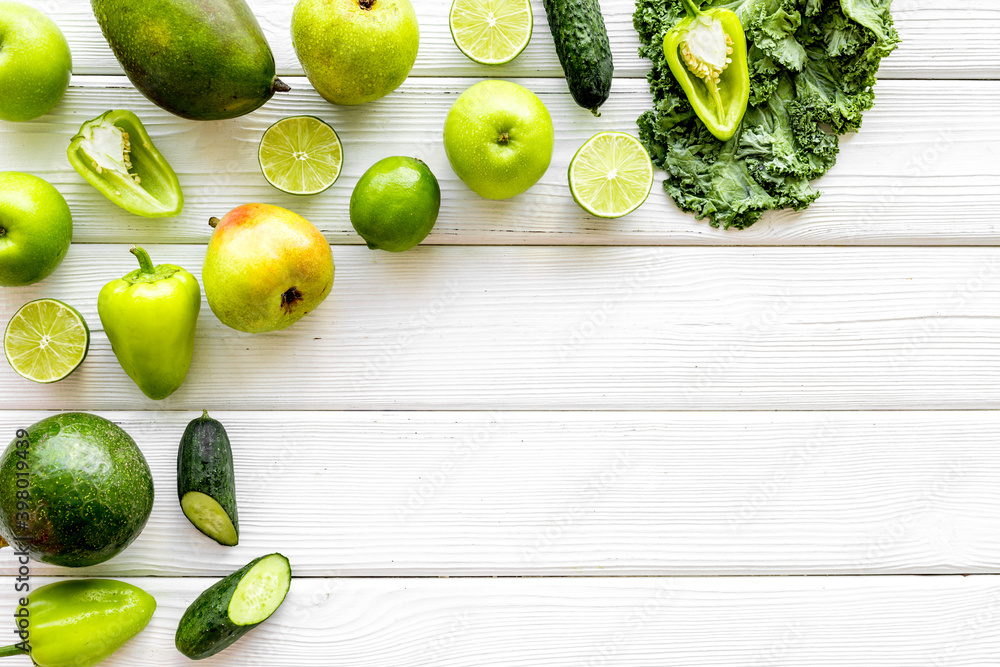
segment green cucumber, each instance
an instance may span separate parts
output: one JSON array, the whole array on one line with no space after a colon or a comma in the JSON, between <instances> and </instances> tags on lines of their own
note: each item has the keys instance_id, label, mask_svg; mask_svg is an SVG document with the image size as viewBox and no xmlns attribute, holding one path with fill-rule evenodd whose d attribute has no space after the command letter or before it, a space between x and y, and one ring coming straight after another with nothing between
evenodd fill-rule
<instances>
[{"instance_id":1,"label":"green cucumber","mask_svg":"<svg viewBox=\"0 0 1000 667\"><path fill-rule=\"evenodd\" d=\"M190 421L181 439L177 459L177 478L178 496L182 510L191 523L203 533L225 546L238 545L239 529L235 490L235 477L231 446L225 429L221 423L212 419L205 410L202 416Z\"/></svg>"},{"instance_id":2,"label":"green cucumber","mask_svg":"<svg viewBox=\"0 0 1000 667\"><path fill-rule=\"evenodd\" d=\"M609 98L613 77L613 62L608 35L598 0L542 0L560 62L564 70L571 94L578 105L589 110L596 116L600 115L598 109Z\"/></svg>"},{"instance_id":3,"label":"green cucumber","mask_svg":"<svg viewBox=\"0 0 1000 667\"><path fill-rule=\"evenodd\" d=\"M204 591L187 609L180 620L175 636L175 647L185 656L194 660L207 658L222 651L272 615L285 599L291 583L291 569L288 559L278 552L257 558Z\"/></svg>"}]
</instances>

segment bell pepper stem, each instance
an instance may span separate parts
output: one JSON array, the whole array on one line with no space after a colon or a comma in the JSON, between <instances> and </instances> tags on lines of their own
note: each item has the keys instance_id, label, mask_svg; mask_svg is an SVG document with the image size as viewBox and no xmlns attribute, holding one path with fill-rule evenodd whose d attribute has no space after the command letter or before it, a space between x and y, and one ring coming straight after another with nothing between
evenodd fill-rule
<instances>
[{"instance_id":1,"label":"bell pepper stem","mask_svg":"<svg viewBox=\"0 0 1000 667\"><path fill-rule=\"evenodd\" d=\"M700 13L700 9L695 4L693 0L685 0L686 5L689 13L693 15L696 15Z\"/></svg>"},{"instance_id":2,"label":"bell pepper stem","mask_svg":"<svg viewBox=\"0 0 1000 667\"><path fill-rule=\"evenodd\" d=\"M155 268L147 251L140 247L134 245L130 248L130 252L137 257L140 265L141 273L146 274L155 274Z\"/></svg>"},{"instance_id":3,"label":"bell pepper stem","mask_svg":"<svg viewBox=\"0 0 1000 667\"><path fill-rule=\"evenodd\" d=\"M29 652L21 648L20 649L21 644L14 644L4 647L0 647L0 657L7 657L25 654Z\"/></svg>"}]
</instances>

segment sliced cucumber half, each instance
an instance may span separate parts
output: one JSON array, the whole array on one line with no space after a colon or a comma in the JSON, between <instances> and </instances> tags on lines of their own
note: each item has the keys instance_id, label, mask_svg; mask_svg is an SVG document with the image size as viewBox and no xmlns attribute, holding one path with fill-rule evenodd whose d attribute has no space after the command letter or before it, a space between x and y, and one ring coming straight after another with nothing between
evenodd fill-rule
<instances>
[{"instance_id":1,"label":"sliced cucumber half","mask_svg":"<svg viewBox=\"0 0 1000 667\"><path fill-rule=\"evenodd\" d=\"M229 604L228 613L230 619L235 625L243 626L261 623L274 613L283 601L290 587L291 571L288 559L277 553L263 558L246 573L240 581Z\"/></svg>"},{"instance_id":2,"label":"sliced cucumber half","mask_svg":"<svg viewBox=\"0 0 1000 667\"><path fill-rule=\"evenodd\" d=\"M271 616L283 602L289 590L292 576L289 560L278 552L258 558L211 586L195 599L182 616L175 635L175 646L184 655L194 660L204 659L222 651Z\"/></svg>"},{"instance_id":3,"label":"sliced cucumber half","mask_svg":"<svg viewBox=\"0 0 1000 667\"><path fill-rule=\"evenodd\" d=\"M219 502L207 494L195 491L191 491L185 494L180 501L183 513L201 532L225 546L234 546L238 544L238 533L227 512Z\"/></svg>"}]
</instances>

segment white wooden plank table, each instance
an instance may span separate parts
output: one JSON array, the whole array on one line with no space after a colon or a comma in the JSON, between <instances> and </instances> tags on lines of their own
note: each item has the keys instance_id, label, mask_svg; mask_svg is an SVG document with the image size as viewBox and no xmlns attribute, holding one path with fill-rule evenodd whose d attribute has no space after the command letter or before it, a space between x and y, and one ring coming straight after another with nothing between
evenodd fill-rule
<instances>
[{"instance_id":1,"label":"white wooden plank table","mask_svg":"<svg viewBox=\"0 0 1000 667\"><path fill-rule=\"evenodd\" d=\"M149 627L105 665L187 665L173 647L173 630L186 605L213 581L260 554L281 550L297 574L289 598L269 622L205 665L648 666L678 665L985 666L1000 656L1000 259L1000 6L992 0L895 0L894 12L903 44L882 66L875 107L819 186L824 195L806 213L776 212L742 233L717 230L678 211L658 187L638 212L617 222L590 219L569 198L564 171L577 146L600 129L635 131L634 119L650 103L627 0L602 2L616 56L614 92L599 120L571 103L538 2L533 42L511 65L488 70L465 59L450 42L446 0L416 0L423 40L413 75L397 92L360 110L327 105L303 78L287 34L293 0L251 1L292 91L240 119L209 124L179 120L148 103L124 78L84 0L34 1L62 26L74 52L74 78L66 99L53 113L27 124L0 123L0 169L32 172L54 182L74 210L75 241L62 267L37 286L0 290L2 320L31 298L55 297L80 308L94 332L89 358L75 375L53 386L33 385L0 366L0 432L11 432L57 411L91 409L120 423L139 442L152 468L157 495L150 523L129 550L99 566L76 571L34 564L36 583L73 575L124 577L154 594L160 604ZM315 312L286 332L251 336L228 330L203 306L192 373L181 391L159 403L146 399L122 372L99 325L95 298L102 284L132 269L129 243L145 244L157 262L179 263L198 275L210 231L206 219L253 200L290 207L317 224L332 245L338 271L332 296ZM509 202L486 202L465 189L449 169L439 135L454 96L484 75L514 78L539 94L554 115L557 137L552 168L533 190ZM187 207L177 219L150 221L127 215L83 182L65 161L65 144L83 121L119 106L137 111L181 178ZM443 186L442 216L424 246L400 255L368 251L352 229L345 208L356 178L378 158L412 154L427 160ZM242 534L238 548L219 548L188 525L174 497L174 455L183 426L205 407L227 426L234 444ZM261 132L281 116L315 114L334 124L345 144L344 174L333 190L308 200L283 195L263 182L254 155ZM13 607L14 588L0 583L0 615ZM0 554L0 573L9 578L16 569L9 551Z\"/></svg>"}]
</instances>

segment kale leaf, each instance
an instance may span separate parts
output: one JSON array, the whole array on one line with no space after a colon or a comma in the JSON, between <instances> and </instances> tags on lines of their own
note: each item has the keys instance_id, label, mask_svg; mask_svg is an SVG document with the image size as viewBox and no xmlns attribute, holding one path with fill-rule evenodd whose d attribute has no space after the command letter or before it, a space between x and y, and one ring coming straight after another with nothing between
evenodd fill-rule
<instances>
[{"instance_id":1,"label":"kale leaf","mask_svg":"<svg viewBox=\"0 0 1000 667\"><path fill-rule=\"evenodd\" d=\"M713 226L745 228L755 223L767 209L804 209L820 195L809 182L822 176L834 165L838 151L838 135L857 130L874 100L874 86L880 61L900 43L890 15L890 0L709 0L700 4L728 8L738 14L747 34L751 85L750 105L739 132L728 142L718 141L700 122L663 59L663 35L685 15L684 0L637 0L633 21L641 40L640 54L653 62L648 77L655 107L638 117L639 135L656 165L668 173L663 187L681 209L708 219Z\"/></svg>"}]
</instances>

